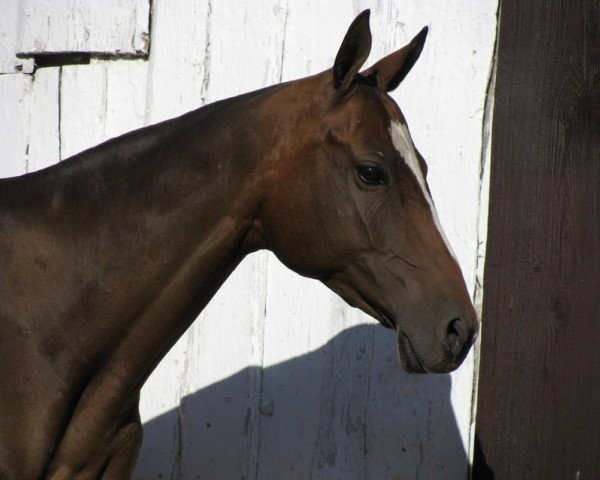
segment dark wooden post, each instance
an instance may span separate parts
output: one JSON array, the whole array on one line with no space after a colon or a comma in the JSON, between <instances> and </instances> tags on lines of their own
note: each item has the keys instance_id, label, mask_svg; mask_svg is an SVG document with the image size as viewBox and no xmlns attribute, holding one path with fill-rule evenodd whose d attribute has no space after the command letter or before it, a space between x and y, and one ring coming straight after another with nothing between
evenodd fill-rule
<instances>
[{"instance_id":1,"label":"dark wooden post","mask_svg":"<svg viewBox=\"0 0 600 480\"><path fill-rule=\"evenodd\" d=\"M563 479L584 480L600 478L600 0L531 0L527 2L501 1L500 27L492 147L489 231L485 275L481 361L473 479Z\"/></svg>"}]
</instances>

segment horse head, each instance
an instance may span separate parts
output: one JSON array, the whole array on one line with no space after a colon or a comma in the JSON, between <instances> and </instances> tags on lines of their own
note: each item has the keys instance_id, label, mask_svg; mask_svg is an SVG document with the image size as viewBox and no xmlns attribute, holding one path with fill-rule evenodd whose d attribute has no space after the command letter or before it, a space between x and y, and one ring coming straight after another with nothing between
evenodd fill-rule
<instances>
[{"instance_id":1,"label":"horse head","mask_svg":"<svg viewBox=\"0 0 600 480\"><path fill-rule=\"evenodd\" d=\"M400 363L407 371L444 373L455 369L467 354L477 330L477 318L456 258L441 228L426 180L427 164L414 146L403 114L388 92L396 88L411 69L421 53L427 33L426 27L405 47L382 59L366 71L358 73L370 50L369 12L365 11L356 18L350 27L337 54L333 68L314 77L296 82L295 88L313 92L306 111L297 115L293 134L282 147L281 159L264 211L266 243L286 265L299 273L319 279L349 303L376 318L385 326L397 330Z\"/></svg>"}]
</instances>

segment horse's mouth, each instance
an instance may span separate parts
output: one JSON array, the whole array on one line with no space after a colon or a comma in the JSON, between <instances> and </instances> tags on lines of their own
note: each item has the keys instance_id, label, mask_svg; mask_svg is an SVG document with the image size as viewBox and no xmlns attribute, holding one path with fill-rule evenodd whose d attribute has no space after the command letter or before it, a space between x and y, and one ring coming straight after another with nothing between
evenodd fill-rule
<instances>
[{"instance_id":1,"label":"horse's mouth","mask_svg":"<svg viewBox=\"0 0 600 480\"><path fill-rule=\"evenodd\" d=\"M376 312L379 322L385 327L391 329L396 329L396 325L395 322L391 316L386 313L383 309L376 307L372 307L375 312Z\"/></svg>"},{"instance_id":2,"label":"horse's mouth","mask_svg":"<svg viewBox=\"0 0 600 480\"><path fill-rule=\"evenodd\" d=\"M410 373L428 373L418 358L407 336L400 330L398 328L393 318L380 308L375 308L380 321L385 327L398 330L398 355L401 366L404 370Z\"/></svg>"},{"instance_id":3,"label":"horse's mouth","mask_svg":"<svg viewBox=\"0 0 600 480\"><path fill-rule=\"evenodd\" d=\"M418 358L407 336L402 332L398 330L398 354L401 365L404 370L410 373L428 373Z\"/></svg>"}]
</instances>

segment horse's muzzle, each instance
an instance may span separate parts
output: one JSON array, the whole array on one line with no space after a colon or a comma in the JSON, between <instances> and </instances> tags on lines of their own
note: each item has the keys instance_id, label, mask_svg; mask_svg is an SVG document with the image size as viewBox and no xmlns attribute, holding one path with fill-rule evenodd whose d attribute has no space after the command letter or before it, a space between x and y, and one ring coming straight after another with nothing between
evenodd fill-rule
<instances>
[{"instance_id":1,"label":"horse's muzzle","mask_svg":"<svg viewBox=\"0 0 600 480\"><path fill-rule=\"evenodd\" d=\"M410 373L427 373L427 372L418 358L415 351L410 343L410 341L406 335L400 331L398 331L398 355L401 366L404 370Z\"/></svg>"},{"instance_id":2,"label":"horse's muzzle","mask_svg":"<svg viewBox=\"0 0 600 480\"><path fill-rule=\"evenodd\" d=\"M462 318L458 317L451 320L445 327L442 337L441 353L418 350L413 345L408 335L398 329L398 356L403 369L411 373L448 373L459 367L464 360L477 336L478 325L476 321L470 322Z\"/></svg>"}]
</instances>

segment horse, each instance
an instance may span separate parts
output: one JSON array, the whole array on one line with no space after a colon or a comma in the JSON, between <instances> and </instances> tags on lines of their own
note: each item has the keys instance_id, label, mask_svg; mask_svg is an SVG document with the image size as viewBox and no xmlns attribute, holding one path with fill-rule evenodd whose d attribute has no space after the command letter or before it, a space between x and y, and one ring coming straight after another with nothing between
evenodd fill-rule
<instances>
[{"instance_id":1,"label":"horse","mask_svg":"<svg viewBox=\"0 0 600 480\"><path fill-rule=\"evenodd\" d=\"M269 248L288 268L323 283L347 301L396 331L400 365L409 372L445 373L457 368L468 352L477 330L477 318L457 260L442 230L426 180L427 165L413 144L404 115L388 93L400 84L420 56L428 30L424 28L410 43L360 72L371 50L368 9L355 18L343 39L331 70L211 104L178 117L119 136L46 169L0 181L0 322L0 479L121 479L130 477L143 434L138 409L140 389L152 371L247 253Z\"/></svg>"}]
</instances>

